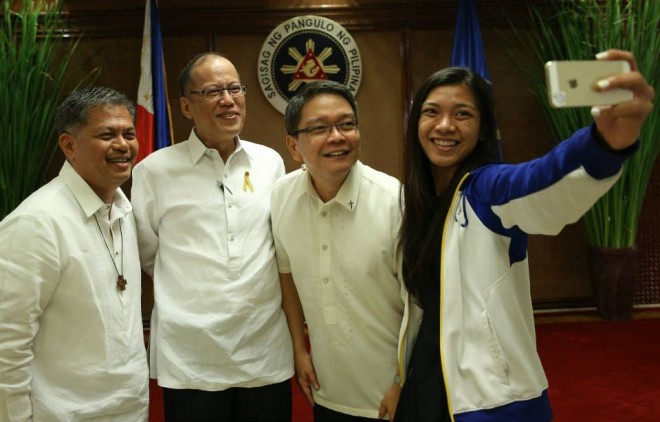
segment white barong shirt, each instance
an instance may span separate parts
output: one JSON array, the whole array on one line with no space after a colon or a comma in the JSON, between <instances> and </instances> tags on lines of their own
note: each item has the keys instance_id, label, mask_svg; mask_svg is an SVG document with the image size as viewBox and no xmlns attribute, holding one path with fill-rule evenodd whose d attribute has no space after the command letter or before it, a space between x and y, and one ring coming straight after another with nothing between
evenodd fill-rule
<instances>
[{"instance_id":1,"label":"white barong shirt","mask_svg":"<svg viewBox=\"0 0 660 422\"><path fill-rule=\"evenodd\" d=\"M31 195L0 223L0 420L15 422L32 420L36 422L67 421L131 422L148 420L148 372L141 317L141 278L134 222L130 203L121 190L116 190L112 206L104 203L66 161L59 176ZM117 289L117 273L107 248L111 250L128 283L124 292ZM94 217L104 232L106 245Z\"/></svg>"},{"instance_id":2,"label":"white barong shirt","mask_svg":"<svg viewBox=\"0 0 660 422\"><path fill-rule=\"evenodd\" d=\"M364 165L358 161L352 168L335 198L325 203L319 198L306 171L297 170L280 179L273 188L271 212L278 264L280 273L291 273L301 301L309 332L312 357L320 389L313 392L315 402L334 411L361 417L377 418L381 400L392 384L398 365L397 348L404 308L405 288L399 277L399 266L395 255L397 235L401 217L399 205L399 182L395 178Z\"/></svg>"},{"instance_id":3,"label":"white barong shirt","mask_svg":"<svg viewBox=\"0 0 660 422\"><path fill-rule=\"evenodd\" d=\"M237 139L236 149L225 164L217 150L207 148L192 130L188 140L154 152L136 166L133 175L132 199L137 223L141 258L144 270L153 276L155 300L151 323L150 360L151 375L162 387L218 391L233 387L257 387L285 381L293 375L293 356L291 340L281 305L281 292L270 225L269 203L272 185L284 172L283 161L277 152L265 146Z\"/></svg>"}]
</instances>

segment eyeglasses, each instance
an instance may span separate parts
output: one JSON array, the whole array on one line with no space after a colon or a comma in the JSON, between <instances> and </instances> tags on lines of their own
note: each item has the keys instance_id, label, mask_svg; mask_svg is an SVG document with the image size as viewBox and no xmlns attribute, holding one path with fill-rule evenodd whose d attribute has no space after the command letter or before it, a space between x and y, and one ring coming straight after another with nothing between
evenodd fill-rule
<instances>
[{"instance_id":1,"label":"eyeglasses","mask_svg":"<svg viewBox=\"0 0 660 422\"><path fill-rule=\"evenodd\" d=\"M357 130L358 122L352 120L334 124L320 125L312 126L296 130L291 133L292 136L296 136L301 133L308 134L315 137L326 137L330 135L334 126L340 133L346 135L353 134Z\"/></svg>"},{"instance_id":2,"label":"eyeglasses","mask_svg":"<svg viewBox=\"0 0 660 422\"><path fill-rule=\"evenodd\" d=\"M247 88L246 85L235 85L225 88L211 88L203 90L194 90L188 91L188 94L199 94L204 96L205 100L214 100L219 98L223 96L225 91L229 93L230 96L234 98L244 96L246 93Z\"/></svg>"}]
</instances>

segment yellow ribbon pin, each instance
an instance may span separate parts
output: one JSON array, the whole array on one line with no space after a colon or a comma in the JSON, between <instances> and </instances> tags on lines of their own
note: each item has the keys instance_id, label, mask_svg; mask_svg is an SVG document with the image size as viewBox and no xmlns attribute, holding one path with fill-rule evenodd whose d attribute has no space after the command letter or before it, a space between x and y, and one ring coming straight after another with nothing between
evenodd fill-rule
<instances>
[{"instance_id":1,"label":"yellow ribbon pin","mask_svg":"<svg viewBox=\"0 0 660 422\"><path fill-rule=\"evenodd\" d=\"M245 171L244 176L244 181L243 188L244 192L247 192L248 188L251 192L254 192L254 188L249 178L249 171Z\"/></svg>"}]
</instances>

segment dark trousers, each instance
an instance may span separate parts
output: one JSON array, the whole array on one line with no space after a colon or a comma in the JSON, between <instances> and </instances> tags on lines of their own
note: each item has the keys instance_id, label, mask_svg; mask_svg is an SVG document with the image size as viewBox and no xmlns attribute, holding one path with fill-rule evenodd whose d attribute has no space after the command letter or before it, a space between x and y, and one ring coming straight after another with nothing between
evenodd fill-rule
<instances>
[{"instance_id":1,"label":"dark trousers","mask_svg":"<svg viewBox=\"0 0 660 422\"><path fill-rule=\"evenodd\" d=\"M342 413L323 407L318 404L314 404L313 411L314 409L314 422L378 422L382 420L355 416Z\"/></svg>"},{"instance_id":2,"label":"dark trousers","mask_svg":"<svg viewBox=\"0 0 660 422\"><path fill-rule=\"evenodd\" d=\"M291 380L261 387L247 388L232 388L221 391L203 391L199 390L163 388L164 415L166 422L290 422L292 418L292 405Z\"/></svg>"}]
</instances>

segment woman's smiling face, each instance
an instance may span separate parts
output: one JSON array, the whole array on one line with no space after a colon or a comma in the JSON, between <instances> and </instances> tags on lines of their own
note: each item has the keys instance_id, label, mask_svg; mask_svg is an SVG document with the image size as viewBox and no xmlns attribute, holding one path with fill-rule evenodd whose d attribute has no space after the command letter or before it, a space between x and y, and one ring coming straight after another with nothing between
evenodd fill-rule
<instances>
[{"instance_id":1,"label":"woman's smiling face","mask_svg":"<svg viewBox=\"0 0 660 422\"><path fill-rule=\"evenodd\" d=\"M438 86L430 91L422 105L418 126L418 135L421 146L432 165L434 177L440 177L444 180L449 180L463 161L474 149L479 139L481 118L476 100L470 88L464 84Z\"/></svg>"}]
</instances>

